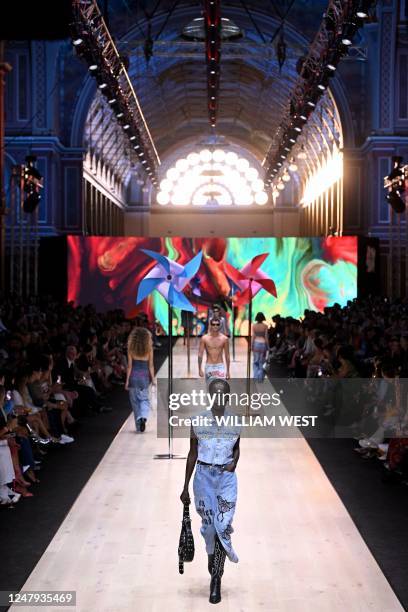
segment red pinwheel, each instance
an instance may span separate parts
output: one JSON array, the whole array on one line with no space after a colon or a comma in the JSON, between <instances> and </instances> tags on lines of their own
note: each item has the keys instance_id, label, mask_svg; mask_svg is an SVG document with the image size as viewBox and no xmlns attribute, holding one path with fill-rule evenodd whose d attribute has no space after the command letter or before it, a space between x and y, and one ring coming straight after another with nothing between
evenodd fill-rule
<instances>
[{"instance_id":1,"label":"red pinwheel","mask_svg":"<svg viewBox=\"0 0 408 612\"><path fill-rule=\"evenodd\" d=\"M239 290L234 297L234 304L238 306L250 303L253 297L262 289L266 290L275 297L277 297L276 287L274 281L267 276L260 268L270 253L264 253L254 257L254 258L239 270L235 268L227 262L224 263L225 272L228 278L237 286Z\"/></svg>"}]
</instances>

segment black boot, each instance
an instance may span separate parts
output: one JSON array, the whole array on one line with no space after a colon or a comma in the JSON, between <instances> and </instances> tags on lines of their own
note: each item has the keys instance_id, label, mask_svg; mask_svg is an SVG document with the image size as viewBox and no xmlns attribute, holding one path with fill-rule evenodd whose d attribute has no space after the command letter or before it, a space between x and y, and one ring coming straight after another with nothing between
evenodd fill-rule
<instances>
[{"instance_id":1,"label":"black boot","mask_svg":"<svg viewBox=\"0 0 408 612\"><path fill-rule=\"evenodd\" d=\"M217 535L215 545L213 560L212 574L210 586L210 593L209 602L215 604L221 602L221 580L224 570L224 565L226 557L226 553Z\"/></svg>"},{"instance_id":2,"label":"black boot","mask_svg":"<svg viewBox=\"0 0 408 612\"><path fill-rule=\"evenodd\" d=\"M213 562L214 558L214 554L208 554L208 570L210 574L211 576L212 574Z\"/></svg>"}]
</instances>

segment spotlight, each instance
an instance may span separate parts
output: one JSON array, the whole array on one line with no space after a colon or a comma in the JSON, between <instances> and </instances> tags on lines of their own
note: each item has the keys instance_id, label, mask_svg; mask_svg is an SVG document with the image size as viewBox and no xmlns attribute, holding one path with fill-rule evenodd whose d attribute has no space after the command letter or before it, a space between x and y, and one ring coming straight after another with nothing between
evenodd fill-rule
<instances>
[{"instance_id":1,"label":"spotlight","mask_svg":"<svg viewBox=\"0 0 408 612\"><path fill-rule=\"evenodd\" d=\"M34 212L40 203L41 197L39 193L35 191L32 191L23 202L23 209L25 213L29 213L30 214Z\"/></svg>"},{"instance_id":2,"label":"spotlight","mask_svg":"<svg viewBox=\"0 0 408 612\"><path fill-rule=\"evenodd\" d=\"M301 160L306 160L307 158L307 156L304 145L302 143L300 151L297 157Z\"/></svg>"},{"instance_id":3,"label":"spotlight","mask_svg":"<svg viewBox=\"0 0 408 612\"><path fill-rule=\"evenodd\" d=\"M115 104L117 101L118 100L114 97L112 97L112 98L108 100L108 104L111 105Z\"/></svg>"},{"instance_id":4,"label":"spotlight","mask_svg":"<svg viewBox=\"0 0 408 612\"><path fill-rule=\"evenodd\" d=\"M130 136L129 140L132 141L133 141L137 138L135 137L137 136L134 135Z\"/></svg>"},{"instance_id":5,"label":"spotlight","mask_svg":"<svg viewBox=\"0 0 408 612\"><path fill-rule=\"evenodd\" d=\"M79 38L74 39L72 42L74 46L78 46L82 44L83 43L83 39L79 37Z\"/></svg>"},{"instance_id":6,"label":"spotlight","mask_svg":"<svg viewBox=\"0 0 408 612\"><path fill-rule=\"evenodd\" d=\"M23 210L27 213L33 213L38 206L41 199L39 189L43 187L41 182L43 177L34 166L36 160L36 156L26 156L26 164L24 167L24 191L27 195L23 202Z\"/></svg>"},{"instance_id":7,"label":"spotlight","mask_svg":"<svg viewBox=\"0 0 408 612\"><path fill-rule=\"evenodd\" d=\"M401 214L405 211L406 207L405 201L401 198L402 193L401 192L397 190L393 190L387 194L386 198L392 208L397 214Z\"/></svg>"},{"instance_id":8,"label":"spotlight","mask_svg":"<svg viewBox=\"0 0 408 612\"><path fill-rule=\"evenodd\" d=\"M342 44L346 46L350 46L352 43L352 39L355 34L357 29L357 25L353 22L347 22L344 26L341 40Z\"/></svg>"},{"instance_id":9,"label":"spotlight","mask_svg":"<svg viewBox=\"0 0 408 612\"><path fill-rule=\"evenodd\" d=\"M92 64L89 66L89 70L92 72L96 71L97 69L98 71L98 65L96 64Z\"/></svg>"},{"instance_id":10,"label":"spotlight","mask_svg":"<svg viewBox=\"0 0 408 612\"><path fill-rule=\"evenodd\" d=\"M371 6L372 2L371 0L360 0L358 8L357 6L356 16L360 19L367 19L369 15L369 10Z\"/></svg>"},{"instance_id":11,"label":"spotlight","mask_svg":"<svg viewBox=\"0 0 408 612\"><path fill-rule=\"evenodd\" d=\"M296 172L298 168L297 163L296 165L295 159L296 158L292 157L290 163L289 168L292 172Z\"/></svg>"}]
</instances>

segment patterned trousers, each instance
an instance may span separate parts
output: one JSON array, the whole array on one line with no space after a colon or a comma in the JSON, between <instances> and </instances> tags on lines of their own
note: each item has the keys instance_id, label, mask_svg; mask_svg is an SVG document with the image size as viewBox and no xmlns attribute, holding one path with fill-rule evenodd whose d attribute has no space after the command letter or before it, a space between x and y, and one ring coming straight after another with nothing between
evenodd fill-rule
<instances>
[{"instance_id":1,"label":"patterned trousers","mask_svg":"<svg viewBox=\"0 0 408 612\"><path fill-rule=\"evenodd\" d=\"M220 468L197 464L193 482L194 501L196 509L202 520L201 533L205 541L207 554L213 554L216 534L218 534L220 541L224 548L229 559L233 562L238 562L238 558L232 546L231 535L233 533L232 522L235 510L237 497L237 477L235 472L224 471Z\"/></svg>"}]
</instances>

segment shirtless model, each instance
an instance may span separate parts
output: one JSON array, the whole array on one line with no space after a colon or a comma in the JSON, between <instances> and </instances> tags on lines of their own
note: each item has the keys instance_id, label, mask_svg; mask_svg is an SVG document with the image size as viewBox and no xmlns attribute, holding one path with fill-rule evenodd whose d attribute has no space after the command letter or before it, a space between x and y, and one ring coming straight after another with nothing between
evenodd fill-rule
<instances>
[{"instance_id":1,"label":"shirtless model","mask_svg":"<svg viewBox=\"0 0 408 612\"><path fill-rule=\"evenodd\" d=\"M207 383L211 380L217 378L230 379L230 365L229 344L228 337L220 332L221 320L214 317L210 321L209 332L202 337L200 343L198 356L199 376L203 378L204 374L202 367L202 363L204 352L206 352L205 377ZM223 357L225 354L225 365Z\"/></svg>"}]
</instances>

